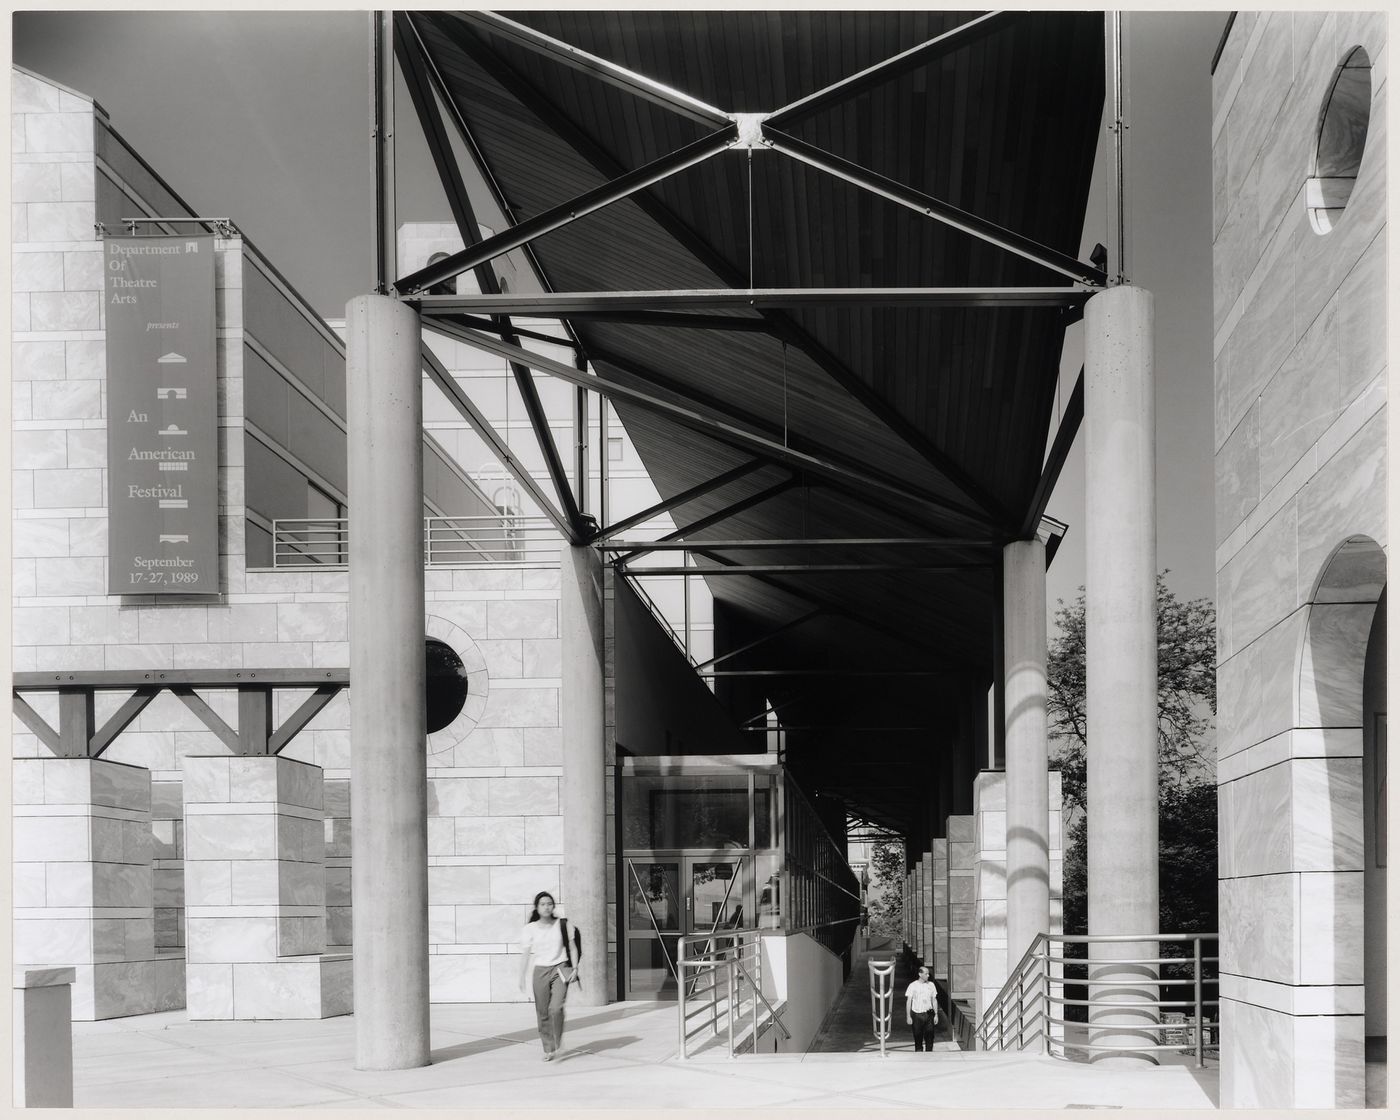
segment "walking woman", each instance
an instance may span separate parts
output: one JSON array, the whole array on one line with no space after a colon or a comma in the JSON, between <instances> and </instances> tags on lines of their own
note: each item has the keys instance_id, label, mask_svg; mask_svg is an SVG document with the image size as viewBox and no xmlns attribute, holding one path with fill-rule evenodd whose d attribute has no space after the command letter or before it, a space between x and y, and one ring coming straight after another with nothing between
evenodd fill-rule
<instances>
[{"instance_id":1,"label":"walking woman","mask_svg":"<svg viewBox=\"0 0 1400 1120\"><path fill-rule=\"evenodd\" d=\"M543 1060L551 1061L561 1046L564 1023L564 1006L569 985L578 979L574 937L565 920L554 917L555 899L545 890L535 895L533 907L521 937L522 959L519 985L522 993L526 992L526 981L529 976L536 1007L539 1031L544 1051Z\"/></svg>"}]
</instances>

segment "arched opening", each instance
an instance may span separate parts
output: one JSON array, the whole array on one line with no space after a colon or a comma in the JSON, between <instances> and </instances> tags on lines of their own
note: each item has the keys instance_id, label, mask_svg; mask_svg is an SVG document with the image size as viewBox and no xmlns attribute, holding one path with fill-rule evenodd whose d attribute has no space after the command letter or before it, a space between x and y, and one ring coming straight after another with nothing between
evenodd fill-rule
<instances>
[{"instance_id":1,"label":"arched opening","mask_svg":"<svg viewBox=\"0 0 1400 1120\"><path fill-rule=\"evenodd\" d=\"M1385 744L1387 703L1385 673L1385 553L1371 537L1357 536L1345 540L1325 562L1310 599L1299 668L1296 728L1317 731L1328 766L1331 865L1314 869L1330 876L1330 937L1302 949L1314 961L1330 957L1330 975L1314 974L1313 981L1344 987L1359 984L1364 987L1365 1104L1383 1103L1386 1050ZM1362 1086L1354 1083L1342 1097L1361 1098ZM1337 1077L1346 1077L1345 1069L1356 1066L1339 1062ZM1346 1032L1355 1040L1356 1025Z\"/></svg>"},{"instance_id":2,"label":"arched opening","mask_svg":"<svg viewBox=\"0 0 1400 1120\"><path fill-rule=\"evenodd\" d=\"M1313 175L1308 179L1305 192L1310 222L1315 233L1326 234L1332 230L1349 201L1358 176L1368 134L1372 95L1371 61L1366 51L1359 46L1350 50L1335 69L1320 111Z\"/></svg>"}]
</instances>

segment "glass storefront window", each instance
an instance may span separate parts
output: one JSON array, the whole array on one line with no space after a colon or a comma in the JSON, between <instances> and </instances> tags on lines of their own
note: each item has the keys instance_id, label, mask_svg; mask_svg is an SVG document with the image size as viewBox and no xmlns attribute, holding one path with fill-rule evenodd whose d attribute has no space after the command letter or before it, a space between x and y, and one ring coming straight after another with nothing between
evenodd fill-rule
<instances>
[{"instance_id":1,"label":"glass storefront window","mask_svg":"<svg viewBox=\"0 0 1400 1120\"><path fill-rule=\"evenodd\" d=\"M675 862L642 863L629 860L628 885L629 902L628 919L629 930L679 930L680 916L679 865Z\"/></svg>"},{"instance_id":2,"label":"glass storefront window","mask_svg":"<svg viewBox=\"0 0 1400 1120\"><path fill-rule=\"evenodd\" d=\"M747 774L728 775L635 776L624 782L623 842L626 849L690 849L719 850L727 848L747 849L749 845L749 803Z\"/></svg>"}]
</instances>

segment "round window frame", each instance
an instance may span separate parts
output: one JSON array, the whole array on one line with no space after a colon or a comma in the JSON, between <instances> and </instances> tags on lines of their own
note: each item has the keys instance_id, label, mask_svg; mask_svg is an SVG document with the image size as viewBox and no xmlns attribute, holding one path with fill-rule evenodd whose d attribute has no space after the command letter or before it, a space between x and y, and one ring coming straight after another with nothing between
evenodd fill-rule
<instances>
[{"instance_id":1,"label":"round window frame","mask_svg":"<svg viewBox=\"0 0 1400 1120\"><path fill-rule=\"evenodd\" d=\"M1368 143L1374 95L1371 73L1373 60L1363 46L1355 45L1345 52L1331 75L1318 117L1309 179L1305 183L1304 197L1310 225L1315 235L1324 236L1336 228L1352 198L1360 173ZM1360 96L1338 98L1338 89L1351 83L1365 83L1357 91ZM1339 111L1356 107L1355 124L1351 123Z\"/></svg>"}]
</instances>

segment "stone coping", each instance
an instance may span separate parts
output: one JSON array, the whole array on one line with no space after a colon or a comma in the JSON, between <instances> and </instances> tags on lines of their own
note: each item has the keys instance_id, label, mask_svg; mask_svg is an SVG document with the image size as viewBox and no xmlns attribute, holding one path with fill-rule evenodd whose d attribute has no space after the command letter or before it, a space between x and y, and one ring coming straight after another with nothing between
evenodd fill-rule
<instances>
[{"instance_id":1,"label":"stone coping","mask_svg":"<svg viewBox=\"0 0 1400 1120\"><path fill-rule=\"evenodd\" d=\"M18 967L13 970L14 989L31 989L69 985L75 983L75 968L69 967L35 969Z\"/></svg>"}]
</instances>

